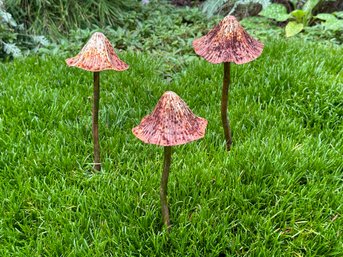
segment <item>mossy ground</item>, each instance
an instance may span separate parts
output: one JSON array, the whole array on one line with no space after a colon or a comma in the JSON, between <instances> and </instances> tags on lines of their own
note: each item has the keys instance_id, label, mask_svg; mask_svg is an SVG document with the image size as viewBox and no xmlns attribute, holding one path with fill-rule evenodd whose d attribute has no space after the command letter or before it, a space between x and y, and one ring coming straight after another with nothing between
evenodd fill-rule
<instances>
[{"instance_id":1,"label":"mossy ground","mask_svg":"<svg viewBox=\"0 0 343 257\"><path fill-rule=\"evenodd\" d=\"M232 65L232 83L230 93L229 113L233 132L233 147L230 153L226 153L220 118L220 99L223 67L198 59L166 78L161 70L164 60L139 54L122 53L121 57L130 65L130 69L122 73L110 71L101 73L100 138L103 169L100 173L93 173L91 169L93 147L91 132L92 74L75 68L67 68L62 57L32 57L0 65L0 256L281 256L342 256L343 242L342 204L343 200L343 162L343 98L342 47L331 48L297 41L267 41L262 57L246 65ZM130 131L144 116L152 111L159 98L167 90L172 90L185 100L194 113L209 120L206 138L174 149L169 188L172 227L169 236L162 227L159 197L159 186L163 159L161 147L142 144Z\"/></svg>"}]
</instances>

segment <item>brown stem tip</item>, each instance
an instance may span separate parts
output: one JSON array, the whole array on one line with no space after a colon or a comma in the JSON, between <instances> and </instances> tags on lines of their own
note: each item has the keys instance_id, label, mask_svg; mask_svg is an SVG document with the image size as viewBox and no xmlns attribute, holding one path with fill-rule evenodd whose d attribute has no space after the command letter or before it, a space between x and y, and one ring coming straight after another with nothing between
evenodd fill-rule
<instances>
[{"instance_id":1,"label":"brown stem tip","mask_svg":"<svg viewBox=\"0 0 343 257\"><path fill-rule=\"evenodd\" d=\"M161 181L160 194L160 198L162 210L162 216L164 225L169 229L170 225L170 221L168 204L167 197L167 188L169 173L171 162L171 146L165 146L164 149L164 160L163 171Z\"/></svg>"}]
</instances>

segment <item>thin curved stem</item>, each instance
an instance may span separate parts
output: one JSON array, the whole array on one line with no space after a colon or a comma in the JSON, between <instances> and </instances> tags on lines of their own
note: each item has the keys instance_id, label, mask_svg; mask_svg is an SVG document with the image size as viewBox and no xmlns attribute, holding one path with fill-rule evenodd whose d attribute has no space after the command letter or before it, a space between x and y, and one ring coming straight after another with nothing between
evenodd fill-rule
<instances>
[{"instance_id":1,"label":"thin curved stem","mask_svg":"<svg viewBox=\"0 0 343 257\"><path fill-rule=\"evenodd\" d=\"M228 116L228 95L230 84L230 63L225 61L224 66L224 71L223 86L222 90L221 109L221 117L226 141L226 145L227 151L230 151L232 142L232 138L231 133L230 124Z\"/></svg>"},{"instance_id":2,"label":"thin curved stem","mask_svg":"<svg viewBox=\"0 0 343 257\"><path fill-rule=\"evenodd\" d=\"M99 132L98 127L98 114L99 110L100 88L100 73L98 72L94 72L94 89L93 93L94 97L93 101L92 120L92 128L94 147L94 169L98 171L100 171L101 170L100 155Z\"/></svg>"},{"instance_id":3,"label":"thin curved stem","mask_svg":"<svg viewBox=\"0 0 343 257\"><path fill-rule=\"evenodd\" d=\"M171 162L171 155L172 149L171 151L171 146L165 146L164 149L164 160L163 171L161 181L160 194L160 198L162 210L162 214L163 222L169 230L170 225L170 221L168 205L167 196L167 188L169 173Z\"/></svg>"}]
</instances>

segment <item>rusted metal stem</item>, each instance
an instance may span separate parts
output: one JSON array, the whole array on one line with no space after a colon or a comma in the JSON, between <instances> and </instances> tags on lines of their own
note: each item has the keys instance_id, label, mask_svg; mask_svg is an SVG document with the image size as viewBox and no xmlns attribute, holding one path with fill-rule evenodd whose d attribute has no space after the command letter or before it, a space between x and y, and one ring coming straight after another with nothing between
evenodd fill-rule
<instances>
[{"instance_id":1,"label":"rusted metal stem","mask_svg":"<svg viewBox=\"0 0 343 257\"><path fill-rule=\"evenodd\" d=\"M223 86L222 90L221 109L221 115L224 132L226 143L227 152L228 151L230 151L232 142L231 132L229 120L228 115L228 95L230 83L230 62L225 62L224 65L224 71Z\"/></svg>"},{"instance_id":2,"label":"rusted metal stem","mask_svg":"<svg viewBox=\"0 0 343 257\"><path fill-rule=\"evenodd\" d=\"M168 205L167 196L167 188L169 173L171 162L171 153L172 151L171 146L165 146L164 149L164 160L163 171L161 181L160 194L160 198L162 210L162 214L163 222L169 230L170 225L170 221Z\"/></svg>"},{"instance_id":3,"label":"rusted metal stem","mask_svg":"<svg viewBox=\"0 0 343 257\"><path fill-rule=\"evenodd\" d=\"M94 97L93 101L92 120L92 128L94 147L94 169L98 171L101 171L100 154L99 134L98 127L98 115L99 109L100 89L100 72L94 72L94 89L93 93Z\"/></svg>"}]
</instances>

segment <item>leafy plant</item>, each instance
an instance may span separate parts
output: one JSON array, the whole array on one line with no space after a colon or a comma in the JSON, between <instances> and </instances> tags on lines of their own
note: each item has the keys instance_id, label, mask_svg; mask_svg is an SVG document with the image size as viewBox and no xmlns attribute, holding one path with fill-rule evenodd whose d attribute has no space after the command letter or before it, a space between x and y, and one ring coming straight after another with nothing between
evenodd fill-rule
<instances>
[{"instance_id":1,"label":"leafy plant","mask_svg":"<svg viewBox=\"0 0 343 257\"><path fill-rule=\"evenodd\" d=\"M286 21L289 17L289 15L285 6L281 4L277 4L273 3L274 4L271 4L262 10L259 14L260 15L277 21L280 22Z\"/></svg>"},{"instance_id":2,"label":"leafy plant","mask_svg":"<svg viewBox=\"0 0 343 257\"><path fill-rule=\"evenodd\" d=\"M312 11L320 4L322 0L307 0L301 9L296 9L289 13L287 13L286 7L280 4L273 3L268 6L259 13L259 15L272 19L279 22L283 22L289 20L285 28L286 37L291 37L301 32L305 28L312 24L316 18L325 21L323 24L327 29L337 30L342 27L342 23L338 18L331 14L326 14L314 16ZM292 2L296 6L296 2Z\"/></svg>"},{"instance_id":3,"label":"leafy plant","mask_svg":"<svg viewBox=\"0 0 343 257\"><path fill-rule=\"evenodd\" d=\"M227 5L231 2L231 3L235 1L219 0L208 0L206 1L205 1L202 8L204 13L208 16L206 17L210 17L219 12Z\"/></svg>"},{"instance_id":4,"label":"leafy plant","mask_svg":"<svg viewBox=\"0 0 343 257\"><path fill-rule=\"evenodd\" d=\"M322 24L326 29L336 31L342 30L343 26L343 12L336 12L332 14L326 13L321 13L315 16L318 19L323 20Z\"/></svg>"},{"instance_id":5,"label":"leafy plant","mask_svg":"<svg viewBox=\"0 0 343 257\"><path fill-rule=\"evenodd\" d=\"M0 58L4 58L5 55L10 55L14 57L22 56L21 55L21 50L17 47L15 43L14 43L17 37L17 33L16 30L18 26L16 22L13 18L11 14L3 10L0 10Z\"/></svg>"},{"instance_id":6,"label":"leafy plant","mask_svg":"<svg viewBox=\"0 0 343 257\"><path fill-rule=\"evenodd\" d=\"M297 9L291 12L290 15L291 21L287 24L285 29L286 35L286 37L290 37L295 35L302 31L303 29L309 25L312 20L313 16L312 12L315 7L319 4L321 0L307 0L302 9Z\"/></svg>"},{"instance_id":7,"label":"leafy plant","mask_svg":"<svg viewBox=\"0 0 343 257\"><path fill-rule=\"evenodd\" d=\"M39 36L31 35L27 34L25 30L23 25L18 25L10 13L4 10L4 7L0 4L1 9L0 10L0 59L13 58L22 56L28 54L30 50L37 52L41 46L47 47L51 43L43 36Z\"/></svg>"},{"instance_id":8,"label":"leafy plant","mask_svg":"<svg viewBox=\"0 0 343 257\"><path fill-rule=\"evenodd\" d=\"M138 1L132 0L117 0L113 1L109 0L86 0L82 1L74 0L49 0L51 1L41 0L30 1L24 0L6 0L6 4L8 11L12 13L15 19L19 21L25 25L25 27L36 33L47 34L51 35L55 38L61 37L61 33L65 35L69 30L77 28L86 28L93 25L104 26L124 26L126 23L126 12L132 10L139 11L141 5Z\"/></svg>"},{"instance_id":9,"label":"leafy plant","mask_svg":"<svg viewBox=\"0 0 343 257\"><path fill-rule=\"evenodd\" d=\"M206 17L211 17L218 13L219 13L224 10L228 9L227 13L225 14L230 14L234 12L240 4L245 5L253 3L258 3L262 5L263 7L267 7L270 3L272 1L268 0L208 0L206 1L205 1L202 7L203 12L208 16Z\"/></svg>"}]
</instances>

